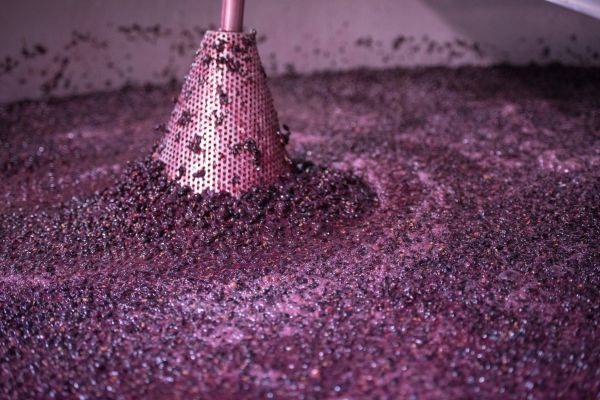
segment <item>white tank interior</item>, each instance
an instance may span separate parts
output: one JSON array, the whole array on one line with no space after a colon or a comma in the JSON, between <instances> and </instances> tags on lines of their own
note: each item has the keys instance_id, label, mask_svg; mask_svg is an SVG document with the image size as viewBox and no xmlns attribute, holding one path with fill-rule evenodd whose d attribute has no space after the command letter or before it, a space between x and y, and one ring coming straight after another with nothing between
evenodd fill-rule
<instances>
[{"instance_id":1,"label":"white tank interior","mask_svg":"<svg viewBox=\"0 0 600 400\"><path fill-rule=\"evenodd\" d=\"M395 66L520 64L558 62L571 65L600 66L600 21L579 11L592 15L598 10L598 0L553 1L579 10L575 11L543 0L327 0L250 0L246 6L246 27L258 30L262 60L270 75L356 68L361 67L386 68ZM4 0L0 17L0 102L47 96L65 96L93 91L117 89L125 85L159 84L183 78L205 29L215 29L219 20L220 4L214 0L55 0L51 2L32 0Z\"/></svg>"}]
</instances>

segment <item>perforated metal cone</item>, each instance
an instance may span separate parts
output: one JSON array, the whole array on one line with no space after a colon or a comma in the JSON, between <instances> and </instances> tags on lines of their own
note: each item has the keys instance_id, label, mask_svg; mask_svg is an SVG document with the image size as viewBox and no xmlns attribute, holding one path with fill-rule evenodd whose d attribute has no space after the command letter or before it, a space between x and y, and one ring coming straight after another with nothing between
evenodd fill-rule
<instances>
[{"instance_id":1,"label":"perforated metal cone","mask_svg":"<svg viewBox=\"0 0 600 400\"><path fill-rule=\"evenodd\" d=\"M167 175L197 193L207 190L215 192L226 191L237 197L252 186L269 184L291 168L285 149L288 135L280 130L277 116L258 53L255 33L207 31L187 77L168 124L166 133L154 156L166 163Z\"/></svg>"}]
</instances>

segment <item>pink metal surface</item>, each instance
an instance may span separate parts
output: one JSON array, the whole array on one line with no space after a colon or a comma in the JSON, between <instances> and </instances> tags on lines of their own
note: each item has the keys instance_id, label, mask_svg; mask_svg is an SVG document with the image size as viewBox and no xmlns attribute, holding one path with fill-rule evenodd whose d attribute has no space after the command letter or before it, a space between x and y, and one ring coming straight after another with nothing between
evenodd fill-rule
<instances>
[{"instance_id":1,"label":"pink metal surface","mask_svg":"<svg viewBox=\"0 0 600 400\"><path fill-rule=\"evenodd\" d=\"M226 191L237 197L252 186L269 184L291 168L285 149L287 134L281 131L264 70L261 64L256 44L256 34L218 31L207 31L196 55L168 124L165 136L155 156L166 163L166 171L169 177L199 193L207 190L215 192Z\"/></svg>"},{"instance_id":2,"label":"pink metal surface","mask_svg":"<svg viewBox=\"0 0 600 400\"><path fill-rule=\"evenodd\" d=\"M220 29L224 31L235 32L241 32L243 29L244 3L244 0L222 0L221 23Z\"/></svg>"}]
</instances>

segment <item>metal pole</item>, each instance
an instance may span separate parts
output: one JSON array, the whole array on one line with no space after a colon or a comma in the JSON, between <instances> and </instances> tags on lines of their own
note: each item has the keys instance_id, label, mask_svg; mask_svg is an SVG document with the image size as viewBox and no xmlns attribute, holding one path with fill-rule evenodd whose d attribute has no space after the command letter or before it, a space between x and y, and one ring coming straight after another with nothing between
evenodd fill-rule
<instances>
[{"instance_id":1,"label":"metal pole","mask_svg":"<svg viewBox=\"0 0 600 400\"><path fill-rule=\"evenodd\" d=\"M222 0L221 25L221 30L231 32L241 32L243 29L244 3L244 0Z\"/></svg>"}]
</instances>

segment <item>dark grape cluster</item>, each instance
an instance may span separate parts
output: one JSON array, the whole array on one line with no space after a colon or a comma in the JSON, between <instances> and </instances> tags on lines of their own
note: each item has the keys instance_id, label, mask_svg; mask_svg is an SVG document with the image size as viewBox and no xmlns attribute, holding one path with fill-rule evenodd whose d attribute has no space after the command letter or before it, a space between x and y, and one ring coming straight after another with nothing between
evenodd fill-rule
<instances>
[{"instance_id":1,"label":"dark grape cluster","mask_svg":"<svg viewBox=\"0 0 600 400\"><path fill-rule=\"evenodd\" d=\"M104 254L115 254L138 249L146 260L162 253L173 256L185 255L189 250L209 254L224 254L272 246L280 242L300 238L305 234L329 231L340 222L357 219L375 206L376 198L373 192L358 178L349 173L319 167L306 162L296 162L297 169L269 187L256 187L237 199L224 192L197 194L169 179L163 173L164 163L148 159L130 164L119 182L92 197L68 202L51 213L45 212L24 217L16 213L3 215L1 221L4 232L10 233L4 246L1 265L10 270L33 271L41 267L48 271L55 268L52 264L72 263L74 259Z\"/></svg>"}]
</instances>

